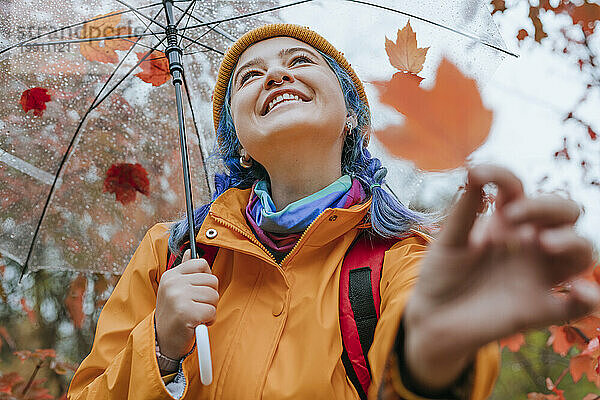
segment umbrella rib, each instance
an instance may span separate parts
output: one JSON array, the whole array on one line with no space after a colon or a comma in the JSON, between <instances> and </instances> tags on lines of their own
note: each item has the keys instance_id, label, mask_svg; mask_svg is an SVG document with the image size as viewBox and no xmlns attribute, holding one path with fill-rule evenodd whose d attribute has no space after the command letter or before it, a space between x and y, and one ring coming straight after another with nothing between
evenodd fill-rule
<instances>
[{"instance_id":1,"label":"umbrella rib","mask_svg":"<svg viewBox=\"0 0 600 400\"><path fill-rule=\"evenodd\" d=\"M201 39L209 33L214 30L214 28L218 25L218 22L215 26L215 27L209 27L209 29L207 30L201 35L194 40L199 40ZM195 43L189 43L187 46L183 47L182 51L186 51L189 47L193 45ZM192 53L187 53L190 54L194 54Z\"/></svg>"},{"instance_id":2,"label":"umbrella rib","mask_svg":"<svg viewBox=\"0 0 600 400\"><path fill-rule=\"evenodd\" d=\"M161 40L160 39L157 35L150 27L150 25L145 22L139 15L140 13L135 12L134 14L146 28L157 40ZM159 13L155 16L154 20L155 19L160 15L160 10Z\"/></svg>"},{"instance_id":3,"label":"umbrella rib","mask_svg":"<svg viewBox=\"0 0 600 400\"><path fill-rule=\"evenodd\" d=\"M74 39L55 41L49 42L33 43L29 43L20 45L20 47L30 47L45 46L63 44L69 44L89 42L108 40L114 40L132 38L138 38L150 36L156 36L152 33L141 33L137 34L133 34L113 36L106 37L86 38ZM156 39L160 40L159 38Z\"/></svg>"},{"instance_id":4,"label":"umbrella rib","mask_svg":"<svg viewBox=\"0 0 600 400\"><path fill-rule=\"evenodd\" d=\"M162 28L162 29L166 31L166 27L155 19L149 17L139 11L138 10L122 0L115 0L119 3L127 7L131 10L136 14L146 19Z\"/></svg>"},{"instance_id":5,"label":"umbrella rib","mask_svg":"<svg viewBox=\"0 0 600 400\"><path fill-rule=\"evenodd\" d=\"M203 43L196 40L180 34L181 33L177 33L177 35L178 35L185 39L194 44L196 44L208 50L213 51L221 55L222 55L226 54L224 52L213 48Z\"/></svg>"},{"instance_id":6,"label":"umbrella rib","mask_svg":"<svg viewBox=\"0 0 600 400\"><path fill-rule=\"evenodd\" d=\"M185 56L187 56L201 53L205 53L209 51L210 50L199 50L191 52L187 53L182 54Z\"/></svg>"},{"instance_id":7,"label":"umbrella rib","mask_svg":"<svg viewBox=\"0 0 600 400\"><path fill-rule=\"evenodd\" d=\"M227 39L232 42L235 42L237 39L225 31L215 26L213 29L218 33ZM196 16L190 13L190 17L196 21L200 23L206 22L202 20ZM177 8L182 11L182 9L176 5L173 5ZM183 30L187 30L187 24L186 26ZM217 25L219 24L218 22Z\"/></svg>"},{"instance_id":8,"label":"umbrella rib","mask_svg":"<svg viewBox=\"0 0 600 400\"><path fill-rule=\"evenodd\" d=\"M182 74L185 92L190 109L191 110L192 118L200 149L200 156L204 171L204 174L208 191L212 198L211 188L204 156L201 136L199 131L195 114L190 95L188 88L185 71L184 74Z\"/></svg>"},{"instance_id":9,"label":"umbrella rib","mask_svg":"<svg viewBox=\"0 0 600 400\"><path fill-rule=\"evenodd\" d=\"M0 50L0 55L15 48L23 46L25 44L49 35L68 29L74 28L95 21L112 17L116 15L121 15L126 13L133 12L130 10L125 10L106 15L96 17L89 20L84 21L46 32L25 40L14 45L8 47L4 49ZM143 9L157 6L162 5L162 1L158 3L156 3L140 7L137 9Z\"/></svg>"},{"instance_id":10,"label":"umbrella rib","mask_svg":"<svg viewBox=\"0 0 600 400\"><path fill-rule=\"evenodd\" d=\"M180 21L187 15L188 16L185 27L186 25L186 28L189 24L193 10L193 9L190 12L190 8L191 8L195 7L196 3L196 0L192 0L190 4L188 6L185 11L182 10L173 3L173 6L181 11L183 11L183 13L180 19L178 20L177 25L178 26ZM178 46L181 47L181 43L183 39L183 37L181 37L178 42Z\"/></svg>"},{"instance_id":11,"label":"umbrella rib","mask_svg":"<svg viewBox=\"0 0 600 400\"><path fill-rule=\"evenodd\" d=\"M193 25L189 27L185 28L185 30L197 28L217 23L227 22L244 18L257 15L274 11L306 3L316 1L314 0L301 0L296 2L278 6L262 10L227 18L206 22L197 25Z\"/></svg>"},{"instance_id":12,"label":"umbrella rib","mask_svg":"<svg viewBox=\"0 0 600 400\"><path fill-rule=\"evenodd\" d=\"M91 107L90 110L91 111L100 105L123 81L140 65L148 58L150 54L154 51L166 40L166 36L158 42L154 48L149 51L132 67L129 70L100 100L97 100L99 95L106 86L106 85L102 88ZM124 56L123 60L126 58Z\"/></svg>"},{"instance_id":13,"label":"umbrella rib","mask_svg":"<svg viewBox=\"0 0 600 400\"><path fill-rule=\"evenodd\" d=\"M55 175L48 195L38 223L35 230L21 274L19 281L22 279L27 270L27 266L29 261L42 223L64 164L69 156L76 139L83 125L91 111L97 107L126 77L130 75L133 70L151 54L153 50L146 53L142 59L126 74L124 78L120 80L100 102L96 103L97 100L104 89L115 75L117 71L127 57L133 50L137 43L135 43L121 60L104 85L98 93L90 106L80 121L60 163L57 171ZM158 42L156 46L157 48L167 38L165 37Z\"/></svg>"},{"instance_id":14,"label":"umbrella rib","mask_svg":"<svg viewBox=\"0 0 600 400\"><path fill-rule=\"evenodd\" d=\"M450 31L460 35L476 41L484 45L511 56L518 58L518 55L507 50L487 42L480 38L458 30L427 19L422 17L418 16L402 11L388 7L361 0L341 0L349 2L366 5L392 12L401 14L405 16L419 20Z\"/></svg>"}]
</instances>

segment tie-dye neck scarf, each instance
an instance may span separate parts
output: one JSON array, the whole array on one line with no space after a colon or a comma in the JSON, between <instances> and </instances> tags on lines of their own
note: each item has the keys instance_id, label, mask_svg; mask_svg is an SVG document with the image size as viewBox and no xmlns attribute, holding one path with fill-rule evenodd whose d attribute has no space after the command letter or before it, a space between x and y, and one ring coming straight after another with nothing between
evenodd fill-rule
<instances>
[{"instance_id":1,"label":"tie-dye neck scarf","mask_svg":"<svg viewBox=\"0 0 600 400\"><path fill-rule=\"evenodd\" d=\"M292 249L305 229L311 224L321 212L328 208L347 208L355 204L360 203L367 197L359 181L351 178L349 175L345 175L321 190L286 206L283 210L277 211L269 193L268 183L264 181L257 182L253 187L249 202L246 208L246 217L257 238L279 259Z\"/></svg>"}]
</instances>

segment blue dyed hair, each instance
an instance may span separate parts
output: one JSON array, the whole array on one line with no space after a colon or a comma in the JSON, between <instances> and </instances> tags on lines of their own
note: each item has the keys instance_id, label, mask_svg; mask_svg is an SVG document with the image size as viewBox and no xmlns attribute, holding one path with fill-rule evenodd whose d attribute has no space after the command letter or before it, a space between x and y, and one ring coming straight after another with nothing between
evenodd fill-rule
<instances>
[{"instance_id":1,"label":"blue dyed hair","mask_svg":"<svg viewBox=\"0 0 600 400\"><path fill-rule=\"evenodd\" d=\"M364 145L364 135L371 127L371 116L368 106L362 101L350 76L334 59L320 52L338 78L344 97L347 110L357 117L358 125L346 136L342 153L342 173L347 174L359 180L368 196L373 197L370 209L371 234L385 238L405 236L411 228L423 228L432 224L433 220L427 215L409 209L392 196L382 187L387 170L382 165L380 160L372 156ZM240 164L239 150L241 146L236 133L229 105L232 85L230 78L217 131L218 152L229 173L219 173L215 175L215 191L210 202L194 210L194 219L196 235L207 214L213 201L228 189L234 187L242 189L250 188L258 180L269 180L269 176L265 168L253 159L251 168L243 168ZM189 226L186 216L170 227L169 249L177 255L180 247L189 239Z\"/></svg>"}]
</instances>

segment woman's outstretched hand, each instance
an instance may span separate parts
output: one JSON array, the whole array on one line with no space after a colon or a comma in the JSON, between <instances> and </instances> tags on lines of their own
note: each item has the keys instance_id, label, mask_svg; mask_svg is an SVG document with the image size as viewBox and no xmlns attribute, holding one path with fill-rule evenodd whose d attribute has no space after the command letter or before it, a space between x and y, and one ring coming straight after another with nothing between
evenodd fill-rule
<instances>
[{"instance_id":1,"label":"woman's outstretched hand","mask_svg":"<svg viewBox=\"0 0 600 400\"><path fill-rule=\"evenodd\" d=\"M216 320L216 309L219 298L217 277L213 275L207 262L203 259L191 259L190 250L186 250L180 265L165 272L161 277L158 290L155 317L157 340L162 354L176 360L186 355L193 347L195 336L195 327L201 324L211 325Z\"/></svg>"},{"instance_id":2,"label":"woman's outstretched hand","mask_svg":"<svg viewBox=\"0 0 600 400\"><path fill-rule=\"evenodd\" d=\"M556 324L585 315L599 305L600 295L599 286L587 281L572 282L570 293L558 295L551 293L552 286L573 278L592 264L592 245L574 232L574 226L580 211L574 202L553 196L525 198L520 180L507 170L499 167L481 166L470 170L466 191L449 216L439 239L434 242L423 261L419 279L405 309L405 361L415 383L432 390L445 388L453 382L470 363L481 346L524 329ZM497 184L498 190L494 213L488 217L478 217L483 204L482 187L489 182Z\"/></svg>"}]
</instances>

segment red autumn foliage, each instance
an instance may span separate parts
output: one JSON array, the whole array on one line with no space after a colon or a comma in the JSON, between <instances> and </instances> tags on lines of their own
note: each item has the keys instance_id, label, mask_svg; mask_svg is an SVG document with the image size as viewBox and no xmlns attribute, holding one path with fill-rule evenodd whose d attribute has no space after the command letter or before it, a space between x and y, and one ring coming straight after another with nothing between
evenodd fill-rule
<instances>
[{"instance_id":1,"label":"red autumn foliage","mask_svg":"<svg viewBox=\"0 0 600 400\"><path fill-rule=\"evenodd\" d=\"M27 315L29 320L32 324L35 324L37 320L35 312L28 306L25 299L21 297L20 303L23 310Z\"/></svg>"},{"instance_id":2,"label":"red autumn foliage","mask_svg":"<svg viewBox=\"0 0 600 400\"><path fill-rule=\"evenodd\" d=\"M23 390L25 389L26 385L25 379L16 372L12 372L0 376L0 399L13 400L52 400L55 398L49 392L47 388L42 387L46 380L44 379L37 379L33 380L25 394L23 394Z\"/></svg>"},{"instance_id":3,"label":"red autumn foliage","mask_svg":"<svg viewBox=\"0 0 600 400\"><path fill-rule=\"evenodd\" d=\"M23 92L21 96L20 103L25 113L30 110L34 110L34 115L41 117L46 109L46 102L51 101L51 97L47 89L39 87L33 87L35 88L28 89Z\"/></svg>"},{"instance_id":4,"label":"red autumn foliage","mask_svg":"<svg viewBox=\"0 0 600 400\"><path fill-rule=\"evenodd\" d=\"M527 36L528 38L528 32L524 29L520 29L517 35L517 39L520 41L524 40Z\"/></svg>"},{"instance_id":5,"label":"red autumn foliage","mask_svg":"<svg viewBox=\"0 0 600 400\"><path fill-rule=\"evenodd\" d=\"M40 361L43 361L47 359L52 359L56 358L56 351L53 349L37 349L33 352L26 350L18 351L14 353L19 359L23 362L27 360L32 359Z\"/></svg>"},{"instance_id":6,"label":"red autumn foliage","mask_svg":"<svg viewBox=\"0 0 600 400\"><path fill-rule=\"evenodd\" d=\"M492 14L496 13L497 12L502 12L506 10L506 7L505 0L491 0L491 5L492 3L493 9Z\"/></svg>"},{"instance_id":7,"label":"red autumn foliage","mask_svg":"<svg viewBox=\"0 0 600 400\"><path fill-rule=\"evenodd\" d=\"M549 327L551 334L548 340L547 344L552 346L554 351L564 357L573 346L582 351L586 346L588 341L592 338L600 335L600 318L593 316L588 316L570 324L559 326L553 326Z\"/></svg>"},{"instance_id":8,"label":"red autumn foliage","mask_svg":"<svg viewBox=\"0 0 600 400\"><path fill-rule=\"evenodd\" d=\"M154 86L159 86L167 82L170 78L169 62L164 53L156 50L155 49L140 65L143 71L135 75L145 82L150 83ZM146 53L136 53L138 60L142 60Z\"/></svg>"},{"instance_id":9,"label":"red autumn foliage","mask_svg":"<svg viewBox=\"0 0 600 400\"><path fill-rule=\"evenodd\" d=\"M525 344L525 337L523 333L518 333L516 334L511 336L503 339L501 339L499 343L501 348L507 347L511 352L516 352L520 350L521 346Z\"/></svg>"},{"instance_id":10,"label":"red autumn foliage","mask_svg":"<svg viewBox=\"0 0 600 400\"><path fill-rule=\"evenodd\" d=\"M87 285L87 278L83 275L78 275L72 282L69 288L69 290L65 299L65 305L75 328L81 329L83 325L85 315L83 311L83 298Z\"/></svg>"},{"instance_id":11,"label":"red autumn foliage","mask_svg":"<svg viewBox=\"0 0 600 400\"><path fill-rule=\"evenodd\" d=\"M147 196L150 193L149 186L148 174L141 164L119 163L121 164L113 164L109 169L105 178L103 191L116 194L116 200L124 204L132 203L136 197L136 192L139 192Z\"/></svg>"},{"instance_id":12,"label":"red autumn foliage","mask_svg":"<svg viewBox=\"0 0 600 400\"><path fill-rule=\"evenodd\" d=\"M574 382L578 382L585 373L588 380L600 388L600 337L597 336L589 341L585 349L578 355L572 358L571 357L569 369Z\"/></svg>"}]
</instances>

